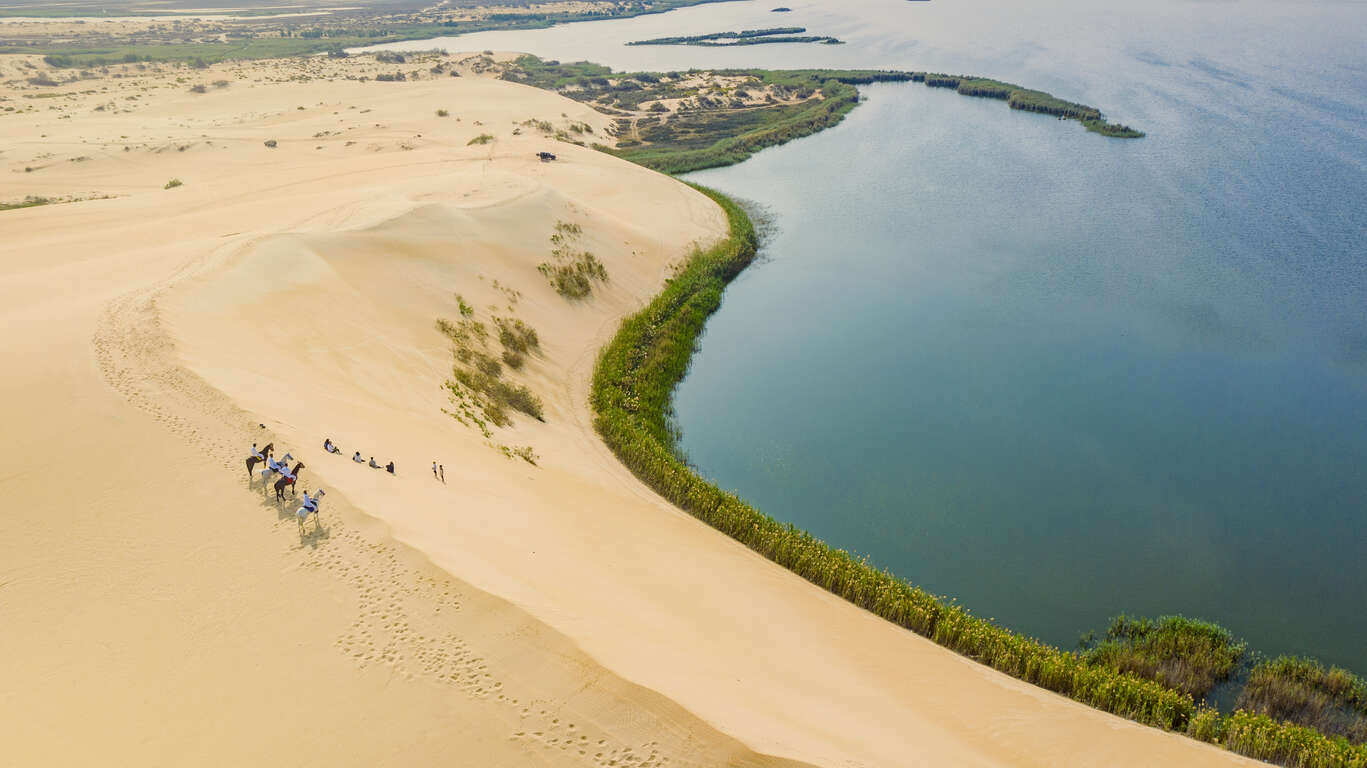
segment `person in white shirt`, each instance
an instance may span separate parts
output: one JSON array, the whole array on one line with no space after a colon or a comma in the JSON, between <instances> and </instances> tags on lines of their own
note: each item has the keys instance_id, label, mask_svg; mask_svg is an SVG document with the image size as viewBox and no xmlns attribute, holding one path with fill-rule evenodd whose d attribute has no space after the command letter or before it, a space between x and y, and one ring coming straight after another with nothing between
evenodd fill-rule
<instances>
[{"instance_id":1,"label":"person in white shirt","mask_svg":"<svg viewBox=\"0 0 1367 768\"><path fill-rule=\"evenodd\" d=\"M304 492L304 501L302 506L297 510L296 514L301 536L304 534L304 522L309 514L318 515L318 506L325 493L324 489L319 489L315 496L310 497L306 489Z\"/></svg>"},{"instance_id":2,"label":"person in white shirt","mask_svg":"<svg viewBox=\"0 0 1367 768\"><path fill-rule=\"evenodd\" d=\"M360 451L356 451L352 458L353 461L357 463L364 463L365 460L361 457Z\"/></svg>"},{"instance_id":3,"label":"person in white shirt","mask_svg":"<svg viewBox=\"0 0 1367 768\"><path fill-rule=\"evenodd\" d=\"M264 460L265 457L262 454L258 449L256 443L252 443L251 456L259 460Z\"/></svg>"}]
</instances>

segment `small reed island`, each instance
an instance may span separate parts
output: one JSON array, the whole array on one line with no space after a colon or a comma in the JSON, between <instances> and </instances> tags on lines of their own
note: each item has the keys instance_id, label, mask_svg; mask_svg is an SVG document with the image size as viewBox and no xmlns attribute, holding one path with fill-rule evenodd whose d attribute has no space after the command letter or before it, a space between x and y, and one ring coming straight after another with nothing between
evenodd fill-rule
<instances>
[{"instance_id":1,"label":"small reed island","mask_svg":"<svg viewBox=\"0 0 1367 768\"><path fill-rule=\"evenodd\" d=\"M831 36L813 35L805 35L806 27L794 26L751 30L719 32L700 35L665 37L627 42L631 46L662 45L685 45L711 47L725 47L779 43L814 43L832 45L843 44L843 41ZM774 11L785 11L790 10L785 8Z\"/></svg>"}]
</instances>

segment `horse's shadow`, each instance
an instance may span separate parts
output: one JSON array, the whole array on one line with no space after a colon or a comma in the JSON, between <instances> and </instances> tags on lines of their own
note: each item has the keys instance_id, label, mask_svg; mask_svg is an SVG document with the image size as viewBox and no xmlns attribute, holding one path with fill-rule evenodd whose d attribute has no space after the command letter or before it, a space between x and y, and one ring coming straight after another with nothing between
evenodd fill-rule
<instances>
[{"instance_id":1,"label":"horse's shadow","mask_svg":"<svg viewBox=\"0 0 1367 768\"><path fill-rule=\"evenodd\" d=\"M248 490L258 496L258 508L275 512L277 522L298 524L297 511L302 502L289 495L281 499L276 496L272 480L262 481L255 475L248 479ZM316 548L322 542L330 538L330 528L324 525L318 513L312 513L312 522L306 521L300 531L300 547Z\"/></svg>"},{"instance_id":2,"label":"horse's shadow","mask_svg":"<svg viewBox=\"0 0 1367 768\"><path fill-rule=\"evenodd\" d=\"M313 516L313 525L306 523L300 531L300 548L310 548L315 549L323 542L330 538L331 529L323 525L316 512Z\"/></svg>"}]
</instances>

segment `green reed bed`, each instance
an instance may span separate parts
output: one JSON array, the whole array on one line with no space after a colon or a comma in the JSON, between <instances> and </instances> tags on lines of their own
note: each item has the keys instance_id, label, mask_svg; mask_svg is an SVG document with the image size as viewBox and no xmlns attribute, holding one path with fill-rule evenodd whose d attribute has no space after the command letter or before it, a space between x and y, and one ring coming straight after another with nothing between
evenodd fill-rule
<instances>
[{"instance_id":1,"label":"green reed bed","mask_svg":"<svg viewBox=\"0 0 1367 768\"><path fill-rule=\"evenodd\" d=\"M1283 721L1288 721L1311 727L1328 734L1343 737L1356 744L1367 744L1367 680L1341 668L1325 666L1315 660L1296 657L1283 656L1260 662L1254 666L1238 699L1239 707Z\"/></svg>"},{"instance_id":2,"label":"green reed bed","mask_svg":"<svg viewBox=\"0 0 1367 768\"><path fill-rule=\"evenodd\" d=\"M807 43L842 44L837 38L821 35L803 35L807 30L803 27L778 27L763 29L709 33L701 35L661 37L627 42L628 46L674 45L686 45L719 47L752 45L774 43Z\"/></svg>"},{"instance_id":3,"label":"green reed bed","mask_svg":"<svg viewBox=\"0 0 1367 768\"><path fill-rule=\"evenodd\" d=\"M1116 647L1095 654L1068 652L1011 631L916 587L854 554L833 547L790 524L781 523L697 475L678 457L668 419L673 389L685 374L697 339L708 317L719 307L725 285L756 257L756 236L749 218L735 203L715 191L696 186L722 207L729 221L729 238L709 249L696 252L644 309L628 317L596 361L591 394L596 429L616 455L637 477L674 504L765 557L858 606L1002 672L1092 706L1154 727L1181 732L1245 755L1299 768L1367 768L1367 748L1310 728L1241 709L1228 716L1196 703L1191 693L1173 685L1202 688L1205 674L1220 680L1244 654L1243 646L1217 626L1171 616L1154 622L1124 618L1114 623L1105 642ZM1318 684L1346 701L1359 701L1361 688L1329 672L1305 679L1332 681ZM1192 666L1165 684L1165 671L1179 670L1183 664Z\"/></svg>"},{"instance_id":4,"label":"green reed bed","mask_svg":"<svg viewBox=\"0 0 1367 768\"><path fill-rule=\"evenodd\" d=\"M1145 133L1123 124L1108 122L1098 108L1063 100L1045 92L1029 89L1013 84L985 78L937 73L914 72L911 79L931 87L953 89L961 95L1007 101L1011 109L1047 114L1066 119L1076 120L1089 130L1109 137L1120 138L1142 138Z\"/></svg>"},{"instance_id":5,"label":"green reed bed","mask_svg":"<svg viewBox=\"0 0 1367 768\"><path fill-rule=\"evenodd\" d=\"M1091 665L1107 667L1157 681L1168 687L1183 691L1198 699L1205 697L1217 683L1228 679L1246 652L1246 645L1236 640L1228 630L1215 624L1179 616L1165 616L1155 620L1122 616L1113 619L1104 639L1098 642L1083 641L1087 647L1083 656Z\"/></svg>"}]
</instances>

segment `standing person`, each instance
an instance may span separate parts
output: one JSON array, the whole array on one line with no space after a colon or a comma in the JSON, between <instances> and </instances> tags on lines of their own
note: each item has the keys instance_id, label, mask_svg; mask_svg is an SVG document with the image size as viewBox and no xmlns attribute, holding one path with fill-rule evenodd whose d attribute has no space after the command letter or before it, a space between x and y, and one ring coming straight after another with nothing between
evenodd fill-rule
<instances>
[{"instance_id":1,"label":"standing person","mask_svg":"<svg viewBox=\"0 0 1367 768\"><path fill-rule=\"evenodd\" d=\"M432 468L434 479L438 479L438 465L435 460L432 464Z\"/></svg>"},{"instance_id":2,"label":"standing person","mask_svg":"<svg viewBox=\"0 0 1367 768\"><path fill-rule=\"evenodd\" d=\"M445 484L444 473L444 465L440 465L440 479L443 484Z\"/></svg>"}]
</instances>

